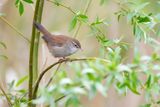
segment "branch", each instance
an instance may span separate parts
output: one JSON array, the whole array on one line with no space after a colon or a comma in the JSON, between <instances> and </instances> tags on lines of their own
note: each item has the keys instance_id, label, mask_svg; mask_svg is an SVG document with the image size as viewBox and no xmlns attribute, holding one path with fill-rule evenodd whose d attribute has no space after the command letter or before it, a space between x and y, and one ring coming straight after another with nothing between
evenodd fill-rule
<instances>
[{"instance_id":1,"label":"branch","mask_svg":"<svg viewBox=\"0 0 160 107\"><path fill-rule=\"evenodd\" d=\"M70 8L72 7L69 7L60 3L54 1L48 0L47 1L52 3L58 6L60 6L68 10L74 14L76 14L76 12L72 11L74 10Z\"/></svg>"},{"instance_id":2,"label":"branch","mask_svg":"<svg viewBox=\"0 0 160 107\"><path fill-rule=\"evenodd\" d=\"M49 85L50 84L57 73L61 65L61 63L60 63L54 73L53 76L52 75L48 82L46 86L47 88Z\"/></svg>"},{"instance_id":3,"label":"branch","mask_svg":"<svg viewBox=\"0 0 160 107\"><path fill-rule=\"evenodd\" d=\"M93 0L89 0L86 6L86 8L85 8L83 13L86 14L92 1ZM75 39L79 31L82 24L81 22L80 22L77 29L76 30L74 34L74 37Z\"/></svg>"},{"instance_id":4,"label":"branch","mask_svg":"<svg viewBox=\"0 0 160 107\"><path fill-rule=\"evenodd\" d=\"M24 39L29 43L30 43L30 40L26 37L18 30L17 31L16 27L11 24L9 23L11 22L7 22L9 21L4 18L5 17L0 16L0 19L6 23L8 26L9 24L9 28L10 26L14 31L18 33L19 35L20 36Z\"/></svg>"},{"instance_id":5,"label":"branch","mask_svg":"<svg viewBox=\"0 0 160 107\"><path fill-rule=\"evenodd\" d=\"M10 99L7 95L6 93L0 85L0 89L3 94L5 97L7 101L9 106L12 107L12 104Z\"/></svg>"},{"instance_id":6,"label":"branch","mask_svg":"<svg viewBox=\"0 0 160 107\"><path fill-rule=\"evenodd\" d=\"M38 62L38 54L39 38L40 34L33 25L32 28L32 35L31 40L30 51L29 66L29 82L28 86L29 90L28 88L29 92L28 97L29 102L34 98L36 98L36 94L35 96L32 95L33 79L36 79L36 74L38 74L38 68L37 70ZM37 0L36 3L36 5L34 15L34 19L32 19L36 22L40 23L41 21L42 14L43 8L44 0ZM28 103L28 107L32 107L33 106L32 103Z\"/></svg>"},{"instance_id":7,"label":"branch","mask_svg":"<svg viewBox=\"0 0 160 107\"><path fill-rule=\"evenodd\" d=\"M75 59L77 58L73 59L63 59L58 61L54 63L48 67L43 71L42 71L37 80L35 84L34 89L33 95L36 95L39 87L40 82L43 77L46 72L47 74L47 70L48 71L53 67L57 65L66 62L64 63L68 62L81 61L89 61L94 60L92 61L99 60L103 62L107 63L111 62L109 61L104 59L93 57L89 58L83 58Z\"/></svg>"},{"instance_id":8,"label":"branch","mask_svg":"<svg viewBox=\"0 0 160 107\"><path fill-rule=\"evenodd\" d=\"M75 15L76 15L76 12L72 11L74 10L69 7L60 3L54 1L48 0L47 1L52 3L58 6L60 6L67 9L68 10ZM92 1L93 0L89 0L85 8L83 13L86 14ZM76 37L79 31L82 24L81 22L80 22L74 34L74 37Z\"/></svg>"}]
</instances>

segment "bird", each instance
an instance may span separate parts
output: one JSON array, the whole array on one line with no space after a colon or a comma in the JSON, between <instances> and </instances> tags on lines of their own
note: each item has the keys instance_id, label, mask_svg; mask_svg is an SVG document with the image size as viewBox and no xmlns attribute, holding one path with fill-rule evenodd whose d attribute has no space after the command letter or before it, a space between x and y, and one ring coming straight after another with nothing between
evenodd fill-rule
<instances>
[{"instance_id":1,"label":"bird","mask_svg":"<svg viewBox=\"0 0 160 107\"><path fill-rule=\"evenodd\" d=\"M50 33L42 24L35 22L33 22L34 26L44 35L42 37L46 44L51 54L56 58L61 58L65 59L66 57L71 55L75 53L80 49L81 49L81 45L79 41L77 39L64 35L55 35Z\"/></svg>"}]
</instances>

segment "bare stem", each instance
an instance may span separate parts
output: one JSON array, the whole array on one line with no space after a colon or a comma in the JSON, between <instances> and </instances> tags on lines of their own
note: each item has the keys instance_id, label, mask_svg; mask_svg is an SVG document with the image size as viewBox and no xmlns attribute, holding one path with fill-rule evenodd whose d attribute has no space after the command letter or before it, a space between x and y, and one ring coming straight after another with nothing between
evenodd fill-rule
<instances>
[{"instance_id":1,"label":"bare stem","mask_svg":"<svg viewBox=\"0 0 160 107\"><path fill-rule=\"evenodd\" d=\"M38 73L38 55L39 39L40 33L38 32L34 26L33 24L32 31L32 35L31 40L30 51L29 66L29 85L28 83L29 91L28 98L29 102L33 99L36 98L36 94L33 96L32 90L34 78L36 81L36 76ZM34 14L34 18L33 20L38 23L42 22L41 21L43 8L44 0L37 0L36 3L35 11ZM31 107L36 106L31 104L33 103L28 103L28 107Z\"/></svg>"},{"instance_id":2,"label":"bare stem","mask_svg":"<svg viewBox=\"0 0 160 107\"><path fill-rule=\"evenodd\" d=\"M21 33L16 27L11 24L10 23L9 21L4 18L5 17L0 16L0 19L3 21L16 32L20 35L18 36L20 36L24 39L29 43L30 43L30 40Z\"/></svg>"},{"instance_id":3,"label":"bare stem","mask_svg":"<svg viewBox=\"0 0 160 107\"><path fill-rule=\"evenodd\" d=\"M12 104L10 99L7 95L5 91L3 89L1 85L0 84L0 89L3 94L5 97L8 103L9 107L12 107Z\"/></svg>"},{"instance_id":4,"label":"bare stem","mask_svg":"<svg viewBox=\"0 0 160 107\"><path fill-rule=\"evenodd\" d=\"M60 6L67 9L68 10L74 14L76 14L76 12L72 11L74 10L70 8L72 7L69 7L60 3L54 1L48 0L47 1L52 3L58 6Z\"/></svg>"},{"instance_id":5,"label":"bare stem","mask_svg":"<svg viewBox=\"0 0 160 107\"><path fill-rule=\"evenodd\" d=\"M61 63L60 63L54 73L53 76L52 75L48 82L46 86L47 87L48 87L50 83L51 83L53 79L56 75L61 65Z\"/></svg>"}]
</instances>

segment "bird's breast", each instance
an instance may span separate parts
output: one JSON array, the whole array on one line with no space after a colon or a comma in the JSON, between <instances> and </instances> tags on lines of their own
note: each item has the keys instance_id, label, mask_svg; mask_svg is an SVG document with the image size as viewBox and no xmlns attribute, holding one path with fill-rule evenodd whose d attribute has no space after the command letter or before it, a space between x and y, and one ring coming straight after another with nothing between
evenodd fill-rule
<instances>
[{"instance_id":1,"label":"bird's breast","mask_svg":"<svg viewBox=\"0 0 160 107\"><path fill-rule=\"evenodd\" d=\"M69 47L61 46L63 47L56 46L52 46L48 45L49 50L52 54L54 57L65 57L70 55L76 52L77 50L72 48L71 50Z\"/></svg>"}]
</instances>

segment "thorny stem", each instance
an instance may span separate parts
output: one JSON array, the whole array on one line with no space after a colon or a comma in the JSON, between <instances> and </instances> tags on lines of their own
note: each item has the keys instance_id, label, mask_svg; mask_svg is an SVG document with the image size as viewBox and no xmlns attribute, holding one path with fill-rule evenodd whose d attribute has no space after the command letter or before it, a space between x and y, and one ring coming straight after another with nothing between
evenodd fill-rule
<instances>
[{"instance_id":1,"label":"thorny stem","mask_svg":"<svg viewBox=\"0 0 160 107\"><path fill-rule=\"evenodd\" d=\"M20 36L24 39L29 43L30 43L30 40L21 33L16 27L11 24L10 23L9 21L4 18L5 17L0 16L0 19L3 21L16 32L20 35L18 36Z\"/></svg>"}]
</instances>

